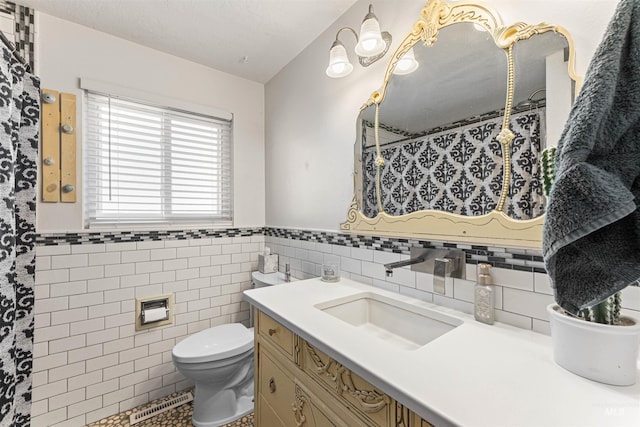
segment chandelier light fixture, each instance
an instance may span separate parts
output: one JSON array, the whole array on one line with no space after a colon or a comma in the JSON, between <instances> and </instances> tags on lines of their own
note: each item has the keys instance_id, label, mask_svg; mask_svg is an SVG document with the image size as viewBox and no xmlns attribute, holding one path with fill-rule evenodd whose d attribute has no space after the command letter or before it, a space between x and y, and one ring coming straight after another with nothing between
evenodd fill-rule
<instances>
[{"instance_id":1,"label":"chandelier light fixture","mask_svg":"<svg viewBox=\"0 0 640 427\"><path fill-rule=\"evenodd\" d=\"M344 30L348 30L352 32L356 40L355 52L358 57L359 62L363 67L367 67L385 55L388 50L392 37L388 32L381 32L379 23L373 11L373 6L369 4L369 11L362 23L359 37L357 32L352 27L344 27L339 30L336 35L336 39L331 46L329 65L325 73L330 77L337 78L346 76L353 71L353 66L349 60L345 46L339 39L340 33Z\"/></svg>"}]
</instances>

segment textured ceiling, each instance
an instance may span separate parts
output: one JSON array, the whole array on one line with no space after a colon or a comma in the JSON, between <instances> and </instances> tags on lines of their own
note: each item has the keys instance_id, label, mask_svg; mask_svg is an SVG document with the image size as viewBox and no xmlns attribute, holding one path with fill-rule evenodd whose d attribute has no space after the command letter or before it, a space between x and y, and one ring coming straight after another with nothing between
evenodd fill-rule
<instances>
[{"instance_id":1,"label":"textured ceiling","mask_svg":"<svg viewBox=\"0 0 640 427\"><path fill-rule=\"evenodd\" d=\"M241 77L262 83L266 83L348 9L357 0L18 0L17 2L41 12L73 22L155 49Z\"/></svg>"}]
</instances>

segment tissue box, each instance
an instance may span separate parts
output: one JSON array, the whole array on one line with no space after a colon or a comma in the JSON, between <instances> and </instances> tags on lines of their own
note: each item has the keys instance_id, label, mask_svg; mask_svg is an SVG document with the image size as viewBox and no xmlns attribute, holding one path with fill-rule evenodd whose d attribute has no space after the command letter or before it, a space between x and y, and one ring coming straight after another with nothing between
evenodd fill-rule
<instances>
[{"instance_id":1,"label":"tissue box","mask_svg":"<svg viewBox=\"0 0 640 427\"><path fill-rule=\"evenodd\" d=\"M272 273L278 271L278 254L272 254L270 255L258 255L258 268L259 272L264 273Z\"/></svg>"}]
</instances>

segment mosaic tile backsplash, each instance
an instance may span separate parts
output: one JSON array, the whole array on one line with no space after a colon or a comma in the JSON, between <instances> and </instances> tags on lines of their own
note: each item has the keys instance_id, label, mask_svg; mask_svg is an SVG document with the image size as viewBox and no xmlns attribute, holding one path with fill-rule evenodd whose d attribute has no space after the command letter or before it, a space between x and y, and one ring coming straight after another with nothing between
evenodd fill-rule
<instances>
[{"instance_id":1,"label":"mosaic tile backsplash","mask_svg":"<svg viewBox=\"0 0 640 427\"><path fill-rule=\"evenodd\" d=\"M246 237L261 235L358 248L365 248L409 255L411 247L415 246L427 248L454 248L463 249L467 256L467 263L476 264L480 262L485 262L500 268L515 269L525 271L534 271L545 273L542 257L540 251L524 250L452 243L433 242L420 240L346 234L342 233L309 231L267 227L261 228L171 231L125 232L106 232L39 234L35 243L39 246L51 246L69 244L73 245L84 244L110 244L114 243L177 240Z\"/></svg>"},{"instance_id":2,"label":"mosaic tile backsplash","mask_svg":"<svg viewBox=\"0 0 640 427\"><path fill-rule=\"evenodd\" d=\"M254 228L176 231L98 232L38 235L36 249L35 330L32 426L84 426L192 386L173 366L170 353L174 345L186 336L218 324L249 321L249 306L242 299L242 291L251 286L251 271L257 269L258 256L266 246L279 255L281 272L288 263L294 277L301 279L319 276L322 263L336 263L345 277L469 313L472 309L476 263L490 262L495 285L497 321L548 334L546 307L553 298L539 251L405 239L272 227ZM466 252L466 279L447 279L445 295L433 294L433 276L404 268L396 269L391 279L385 276L383 264L407 257L412 246L460 248ZM174 293L174 324L139 332L134 329L135 298L164 294ZM625 308L640 311L640 288L626 289L622 299Z\"/></svg>"}]
</instances>

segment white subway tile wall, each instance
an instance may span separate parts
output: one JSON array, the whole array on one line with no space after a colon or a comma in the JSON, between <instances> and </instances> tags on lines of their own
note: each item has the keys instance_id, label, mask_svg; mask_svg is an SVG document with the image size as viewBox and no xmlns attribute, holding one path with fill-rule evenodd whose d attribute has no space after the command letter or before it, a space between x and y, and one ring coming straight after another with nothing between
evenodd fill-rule
<instances>
[{"instance_id":1,"label":"white subway tile wall","mask_svg":"<svg viewBox=\"0 0 640 427\"><path fill-rule=\"evenodd\" d=\"M371 247L352 247L348 237L329 234L325 242L300 240L294 236L301 233L294 230L284 238L256 233L250 236L153 240L139 242L63 244L36 247L35 332L33 388L33 427L56 426L78 427L126 410L191 386L174 368L171 358L172 347L188 335L219 324L249 321L249 306L242 299L242 291L250 287L250 271L257 269L258 254L267 246L279 256L280 270L290 263L292 275L299 279L318 277L323 263L337 264L343 277L431 302L467 313L472 313L476 265L467 264L466 279L447 279L445 295L434 294L432 274L413 272L407 267L394 270L393 277L386 277L383 264L404 259L411 242L397 241L393 249L375 242ZM505 268L491 268L495 283L496 321L549 334L549 326L545 308L554 298L546 273L540 272L540 263L523 260L501 248L487 248ZM172 293L175 299L174 324L140 332L134 330L135 298ZM623 307L640 317L640 287L623 291ZM506 268L505 259L512 265L526 266L530 271ZM486 261L483 254L473 254L470 259ZM404 254L391 252L399 247Z\"/></svg>"},{"instance_id":2,"label":"white subway tile wall","mask_svg":"<svg viewBox=\"0 0 640 427\"><path fill-rule=\"evenodd\" d=\"M15 25L15 19L13 15L4 12L0 12L0 30L7 35L9 35L9 41L14 42L14 36L13 36Z\"/></svg>"},{"instance_id":3,"label":"white subway tile wall","mask_svg":"<svg viewBox=\"0 0 640 427\"><path fill-rule=\"evenodd\" d=\"M171 359L172 348L188 335L213 326L233 322L249 323L249 305L242 300L242 291L250 287L250 271L257 269L258 254L263 251L265 237L259 233L252 236L110 243L63 244L36 247L36 283L32 427L81 426L192 386L175 368ZM175 299L173 324L139 332L135 331L135 298L152 296L172 293Z\"/></svg>"},{"instance_id":4,"label":"white subway tile wall","mask_svg":"<svg viewBox=\"0 0 640 427\"><path fill-rule=\"evenodd\" d=\"M467 313L473 313L473 288L476 278L476 264L467 264L466 279L448 279L446 283L446 295L433 294L433 278L431 274L413 272L407 267L395 269L392 277L385 277L385 272L382 264L409 258L408 255L378 250L297 240L286 237L266 236L265 245L270 247L273 253L279 253L280 270L284 272L284 265L289 262L293 276L301 279L319 276L322 263L337 263L340 268L342 276L381 288L410 296ZM496 320L519 328L530 329L546 334L550 334L546 306L554 301L553 294L547 275L541 272L525 271L515 269L492 267L491 272L495 285ZM640 287L629 287L623 291L623 309L632 312L636 317L640 317ZM505 252L504 248L491 248L487 250L507 259L511 265L529 266L528 261L518 259L515 255ZM472 259L484 260L481 256L471 255ZM458 248L471 249L469 246L457 245ZM530 253L537 254L537 250Z\"/></svg>"}]
</instances>

